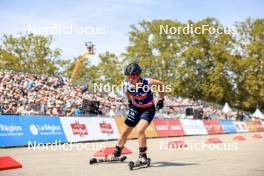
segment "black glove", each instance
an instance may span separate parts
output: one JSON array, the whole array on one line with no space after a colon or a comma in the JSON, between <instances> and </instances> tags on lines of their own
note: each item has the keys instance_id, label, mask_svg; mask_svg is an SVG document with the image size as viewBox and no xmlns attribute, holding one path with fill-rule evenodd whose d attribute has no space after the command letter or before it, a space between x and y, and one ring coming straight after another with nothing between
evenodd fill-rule
<instances>
[{"instance_id":1,"label":"black glove","mask_svg":"<svg viewBox=\"0 0 264 176\"><path fill-rule=\"evenodd\" d=\"M129 109L132 108L132 100L130 100L132 99L128 100L128 107Z\"/></svg>"},{"instance_id":2,"label":"black glove","mask_svg":"<svg viewBox=\"0 0 264 176\"><path fill-rule=\"evenodd\" d=\"M157 112L158 111L163 108L164 104L164 100L162 99L161 99L157 102L156 107Z\"/></svg>"}]
</instances>

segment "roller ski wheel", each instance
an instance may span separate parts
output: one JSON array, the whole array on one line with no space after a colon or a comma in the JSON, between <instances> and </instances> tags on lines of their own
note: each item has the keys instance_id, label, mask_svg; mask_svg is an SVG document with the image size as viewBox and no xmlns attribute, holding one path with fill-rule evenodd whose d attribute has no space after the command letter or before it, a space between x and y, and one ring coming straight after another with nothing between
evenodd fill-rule
<instances>
[{"instance_id":1,"label":"roller ski wheel","mask_svg":"<svg viewBox=\"0 0 264 176\"><path fill-rule=\"evenodd\" d=\"M90 164L92 164L97 163L97 159L95 158L91 158L90 160Z\"/></svg>"},{"instance_id":2,"label":"roller ski wheel","mask_svg":"<svg viewBox=\"0 0 264 176\"><path fill-rule=\"evenodd\" d=\"M122 156L118 158L120 159L119 160L122 162L123 162L128 158L126 156Z\"/></svg>"},{"instance_id":3,"label":"roller ski wheel","mask_svg":"<svg viewBox=\"0 0 264 176\"><path fill-rule=\"evenodd\" d=\"M127 164L129 165L129 169L132 170L133 170L135 163L132 161L131 161Z\"/></svg>"},{"instance_id":4,"label":"roller ski wheel","mask_svg":"<svg viewBox=\"0 0 264 176\"><path fill-rule=\"evenodd\" d=\"M147 158L147 167L150 167L151 161L151 159L149 158Z\"/></svg>"}]
</instances>

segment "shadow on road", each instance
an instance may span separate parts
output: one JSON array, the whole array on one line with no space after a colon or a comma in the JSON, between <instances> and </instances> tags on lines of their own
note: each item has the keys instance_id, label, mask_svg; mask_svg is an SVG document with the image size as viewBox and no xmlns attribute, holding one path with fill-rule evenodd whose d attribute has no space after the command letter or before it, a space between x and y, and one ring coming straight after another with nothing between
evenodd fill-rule
<instances>
[{"instance_id":1,"label":"shadow on road","mask_svg":"<svg viewBox=\"0 0 264 176\"><path fill-rule=\"evenodd\" d=\"M178 166L184 166L197 165L201 165L198 163L181 163L171 162L167 162L161 161L163 162L152 162L150 166L151 167L163 167ZM142 167L137 167L132 170L137 170L145 168L147 168L147 166L140 166Z\"/></svg>"},{"instance_id":2,"label":"shadow on road","mask_svg":"<svg viewBox=\"0 0 264 176\"><path fill-rule=\"evenodd\" d=\"M151 163L151 167L162 167L177 166L184 166L197 165L201 165L198 163L181 163L171 162L167 162L161 161L163 162L155 162Z\"/></svg>"}]
</instances>

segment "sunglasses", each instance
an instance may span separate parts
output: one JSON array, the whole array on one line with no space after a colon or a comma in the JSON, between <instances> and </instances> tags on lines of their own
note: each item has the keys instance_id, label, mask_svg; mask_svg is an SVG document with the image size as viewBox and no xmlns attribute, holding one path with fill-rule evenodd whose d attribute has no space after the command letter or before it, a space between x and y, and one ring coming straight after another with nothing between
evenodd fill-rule
<instances>
[{"instance_id":1,"label":"sunglasses","mask_svg":"<svg viewBox=\"0 0 264 176\"><path fill-rule=\"evenodd\" d=\"M140 77L140 75L129 75L128 78L128 80L133 82L138 81L138 80Z\"/></svg>"}]
</instances>

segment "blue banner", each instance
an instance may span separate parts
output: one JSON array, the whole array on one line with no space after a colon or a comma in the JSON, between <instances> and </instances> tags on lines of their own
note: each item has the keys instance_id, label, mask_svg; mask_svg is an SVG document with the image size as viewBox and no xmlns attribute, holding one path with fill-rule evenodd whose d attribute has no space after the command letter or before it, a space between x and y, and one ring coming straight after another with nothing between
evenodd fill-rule
<instances>
[{"instance_id":1,"label":"blue banner","mask_svg":"<svg viewBox=\"0 0 264 176\"><path fill-rule=\"evenodd\" d=\"M229 120L219 120L219 122L222 127L224 131L224 133L236 133L237 132L233 123L233 121Z\"/></svg>"},{"instance_id":2,"label":"blue banner","mask_svg":"<svg viewBox=\"0 0 264 176\"><path fill-rule=\"evenodd\" d=\"M24 145L26 144L25 137L25 131L22 125L23 123L23 119L25 118L19 118L18 116L4 115L2 116L1 114L0 119L0 145L1 147L8 146L15 146Z\"/></svg>"},{"instance_id":3,"label":"blue banner","mask_svg":"<svg viewBox=\"0 0 264 176\"><path fill-rule=\"evenodd\" d=\"M0 147L14 146L29 145L33 145L41 143L53 143L60 142L62 143L67 142L62 126L60 122L59 117L39 116L22 116L4 115L0 115Z\"/></svg>"}]
</instances>

